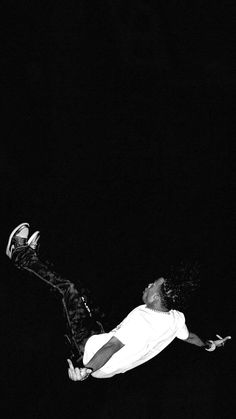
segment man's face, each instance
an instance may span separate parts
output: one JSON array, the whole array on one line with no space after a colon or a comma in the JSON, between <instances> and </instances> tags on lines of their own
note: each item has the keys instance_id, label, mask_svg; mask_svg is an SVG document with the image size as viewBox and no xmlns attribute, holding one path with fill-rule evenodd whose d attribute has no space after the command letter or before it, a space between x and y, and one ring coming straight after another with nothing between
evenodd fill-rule
<instances>
[{"instance_id":1,"label":"man's face","mask_svg":"<svg viewBox=\"0 0 236 419\"><path fill-rule=\"evenodd\" d=\"M155 298L156 295L160 296L160 288L164 281L164 278L160 277L162 278L159 278L152 283L151 283L147 286L143 292L142 299L145 304L152 303Z\"/></svg>"}]
</instances>

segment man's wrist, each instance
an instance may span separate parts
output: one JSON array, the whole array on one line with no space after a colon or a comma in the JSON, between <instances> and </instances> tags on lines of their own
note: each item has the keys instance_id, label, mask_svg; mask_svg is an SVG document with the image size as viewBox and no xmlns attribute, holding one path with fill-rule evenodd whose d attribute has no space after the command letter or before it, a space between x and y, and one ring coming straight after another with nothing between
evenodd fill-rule
<instances>
[{"instance_id":1,"label":"man's wrist","mask_svg":"<svg viewBox=\"0 0 236 419\"><path fill-rule=\"evenodd\" d=\"M203 348L208 351L210 352L215 350L216 348L216 347L215 343L211 340L207 340L204 345Z\"/></svg>"},{"instance_id":2,"label":"man's wrist","mask_svg":"<svg viewBox=\"0 0 236 419\"><path fill-rule=\"evenodd\" d=\"M92 374L93 370L94 369L90 368L84 367L85 368L81 368L80 372L81 371L82 378L81 381L82 381L86 379Z\"/></svg>"},{"instance_id":3,"label":"man's wrist","mask_svg":"<svg viewBox=\"0 0 236 419\"><path fill-rule=\"evenodd\" d=\"M86 366L83 367L87 370L88 370L92 371L90 373L94 372L94 368L91 367L86 365Z\"/></svg>"}]
</instances>

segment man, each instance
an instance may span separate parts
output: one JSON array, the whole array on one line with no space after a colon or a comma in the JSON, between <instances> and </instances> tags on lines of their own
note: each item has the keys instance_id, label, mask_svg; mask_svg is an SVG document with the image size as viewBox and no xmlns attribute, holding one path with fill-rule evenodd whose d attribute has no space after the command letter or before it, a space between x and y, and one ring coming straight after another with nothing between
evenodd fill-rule
<instances>
[{"instance_id":1,"label":"man","mask_svg":"<svg viewBox=\"0 0 236 419\"><path fill-rule=\"evenodd\" d=\"M38 230L29 237L29 223L21 223L10 234L6 249L6 254L14 263L17 268L25 270L47 283L50 287L61 294L63 306L68 328L67 338L71 349L68 372L69 378L74 381L83 381L91 375L97 378L108 378L120 373L123 373L146 362L158 354L173 341L175 337L210 351L223 346L230 336L223 338L217 334L218 339L204 341L194 333L188 331L183 313L177 309L189 292L193 290L195 286L194 276L190 270L188 275L183 271L178 280L173 276L165 278L161 277L149 284L143 293L143 304L132 310L124 320L114 329L108 333L104 331L98 309L93 306L89 292L79 282L76 289L74 284L60 276L39 259L38 252L40 234Z\"/></svg>"}]
</instances>

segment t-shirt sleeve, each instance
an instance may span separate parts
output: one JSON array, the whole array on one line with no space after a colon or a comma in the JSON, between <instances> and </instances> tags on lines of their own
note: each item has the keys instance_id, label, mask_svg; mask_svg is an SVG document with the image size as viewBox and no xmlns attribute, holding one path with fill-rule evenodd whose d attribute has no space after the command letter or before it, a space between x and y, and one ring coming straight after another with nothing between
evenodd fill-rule
<instances>
[{"instance_id":1,"label":"t-shirt sleeve","mask_svg":"<svg viewBox=\"0 0 236 419\"><path fill-rule=\"evenodd\" d=\"M177 330L176 337L182 340L186 340L187 339L189 335L189 331L186 325L185 321L185 317L183 313L179 313L181 314L179 324L179 326Z\"/></svg>"},{"instance_id":2,"label":"t-shirt sleeve","mask_svg":"<svg viewBox=\"0 0 236 419\"><path fill-rule=\"evenodd\" d=\"M143 336L143 331L140 330L140 322L139 322L137 317L138 317L136 313L132 313L127 316L116 328L112 330L112 334L118 339L125 345L129 343L130 342L132 342L132 344L138 343L140 341L141 333Z\"/></svg>"}]
</instances>

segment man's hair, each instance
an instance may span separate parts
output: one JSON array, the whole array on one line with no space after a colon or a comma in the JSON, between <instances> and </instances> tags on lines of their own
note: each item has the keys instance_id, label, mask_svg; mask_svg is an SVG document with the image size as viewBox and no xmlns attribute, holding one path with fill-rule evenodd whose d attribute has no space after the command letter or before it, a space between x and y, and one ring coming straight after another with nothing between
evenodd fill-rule
<instances>
[{"instance_id":1,"label":"man's hair","mask_svg":"<svg viewBox=\"0 0 236 419\"><path fill-rule=\"evenodd\" d=\"M166 308L171 309L175 309L180 310L186 307L187 303L193 291L197 289L199 285L199 265L196 263L193 264L181 262L180 266L177 268L171 268L169 273L164 277L165 280L161 287L161 291L162 301Z\"/></svg>"}]
</instances>

